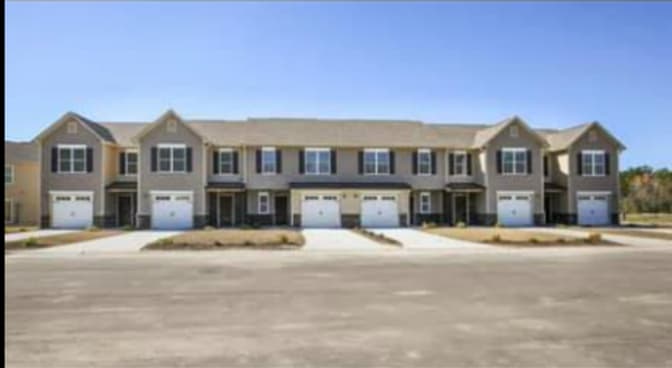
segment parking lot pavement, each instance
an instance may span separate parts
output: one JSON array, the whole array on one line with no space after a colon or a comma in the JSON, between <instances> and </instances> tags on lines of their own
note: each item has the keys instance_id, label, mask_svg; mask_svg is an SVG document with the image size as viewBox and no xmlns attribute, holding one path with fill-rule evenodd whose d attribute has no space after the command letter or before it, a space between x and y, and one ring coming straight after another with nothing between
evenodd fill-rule
<instances>
[{"instance_id":1,"label":"parking lot pavement","mask_svg":"<svg viewBox=\"0 0 672 368\"><path fill-rule=\"evenodd\" d=\"M9 234L5 234L5 242L17 241L27 239L32 237L36 238L50 236L59 235L76 232L82 230L76 230L54 229L42 229L44 230L39 230L24 232L15 233Z\"/></svg>"},{"instance_id":2,"label":"parking lot pavement","mask_svg":"<svg viewBox=\"0 0 672 368\"><path fill-rule=\"evenodd\" d=\"M617 235L611 234L601 233L603 238L609 241L630 246L645 247L672 247L672 241L668 240L634 236ZM589 228L583 229L548 228L540 227L535 227L533 228L522 228L522 230L542 232L546 232L560 235L581 237L586 236L589 232L594 231L600 232Z\"/></svg>"},{"instance_id":3,"label":"parking lot pavement","mask_svg":"<svg viewBox=\"0 0 672 368\"><path fill-rule=\"evenodd\" d=\"M302 249L309 251L382 251L389 247L377 243L363 236L359 235L348 229L303 229L302 233L305 239L305 243Z\"/></svg>"},{"instance_id":4,"label":"parking lot pavement","mask_svg":"<svg viewBox=\"0 0 672 368\"><path fill-rule=\"evenodd\" d=\"M378 366L405 367L455 366L668 367L672 361L672 252L648 249L613 247L587 255L579 253L563 256L547 251L472 254L413 252L389 252L350 254L319 252L146 252L134 255L5 259L5 364L9 367L270 367L287 366L348 367Z\"/></svg>"},{"instance_id":5,"label":"parking lot pavement","mask_svg":"<svg viewBox=\"0 0 672 368\"><path fill-rule=\"evenodd\" d=\"M181 231L132 231L124 234L75 243L67 245L57 246L16 253L16 257L24 257L70 255L100 253L104 254L109 253L122 253L137 252L147 244L163 238L173 236L181 233Z\"/></svg>"},{"instance_id":6,"label":"parking lot pavement","mask_svg":"<svg viewBox=\"0 0 672 368\"><path fill-rule=\"evenodd\" d=\"M402 244L404 249L414 250L431 249L439 250L476 249L485 249L493 247L485 244L464 241L440 236L427 233L419 230L407 228L376 228L374 229L366 229L376 233L381 234L387 237L398 241Z\"/></svg>"}]
</instances>

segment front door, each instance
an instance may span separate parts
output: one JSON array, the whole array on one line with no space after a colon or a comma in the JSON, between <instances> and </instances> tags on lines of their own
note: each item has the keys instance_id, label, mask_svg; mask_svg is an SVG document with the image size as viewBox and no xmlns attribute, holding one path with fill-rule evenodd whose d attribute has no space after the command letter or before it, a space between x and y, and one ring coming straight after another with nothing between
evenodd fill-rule
<instances>
[{"instance_id":1,"label":"front door","mask_svg":"<svg viewBox=\"0 0 672 368\"><path fill-rule=\"evenodd\" d=\"M133 210L132 195L120 195L118 198L118 226L122 227L129 226L133 226Z\"/></svg>"},{"instance_id":2,"label":"front door","mask_svg":"<svg viewBox=\"0 0 672 368\"><path fill-rule=\"evenodd\" d=\"M288 196L275 196L275 225L288 225Z\"/></svg>"},{"instance_id":3,"label":"front door","mask_svg":"<svg viewBox=\"0 0 672 368\"><path fill-rule=\"evenodd\" d=\"M552 204L552 199L550 195L548 193L544 198L545 224L549 224L553 223Z\"/></svg>"},{"instance_id":4,"label":"front door","mask_svg":"<svg viewBox=\"0 0 672 368\"><path fill-rule=\"evenodd\" d=\"M233 216L234 212L233 207L233 197L229 195L219 196L219 226L233 226L234 222Z\"/></svg>"},{"instance_id":5,"label":"front door","mask_svg":"<svg viewBox=\"0 0 672 368\"><path fill-rule=\"evenodd\" d=\"M453 196L454 200L454 224L460 223L468 224L467 198L465 194L456 194Z\"/></svg>"}]
</instances>

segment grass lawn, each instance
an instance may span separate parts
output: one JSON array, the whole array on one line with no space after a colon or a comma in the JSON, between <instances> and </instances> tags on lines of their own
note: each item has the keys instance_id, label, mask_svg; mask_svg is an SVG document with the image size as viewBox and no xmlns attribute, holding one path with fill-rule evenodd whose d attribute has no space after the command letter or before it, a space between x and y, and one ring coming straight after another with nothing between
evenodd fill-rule
<instances>
[{"instance_id":1,"label":"grass lawn","mask_svg":"<svg viewBox=\"0 0 672 368\"><path fill-rule=\"evenodd\" d=\"M31 238L9 242L5 242L5 250L33 249L49 247L97 239L121 234L124 232L117 230L98 230L94 231L84 231L58 235L35 238Z\"/></svg>"},{"instance_id":2,"label":"grass lawn","mask_svg":"<svg viewBox=\"0 0 672 368\"><path fill-rule=\"evenodd\" d=\"M648 230L647 232L646 228L636 229L625 227L620 228L599 228L591 229L591 231L595 231L606 234L649 238L667 240L672 240L672 234L657 232ZM583 228L582 228L582 230L588 230Z\"/></svg>"},{"instance_id":3,"label":"grass lawn","mask_svg":"<svg viewBox=\"0 0 672 368\"><path fill-rule=\"evenodd\" d=\"M155 250L216 250L239 249L294 249L299 248L304 244L305 240L299 231L282 229L245 230L237 229L214 229L212 230L201 230L189 231L173 237L162 239L156 242L149 244L142 249Z\"/></svg>"},{"instance_id":4,"label":"grass lawn","mask_svg":"<svg viewBox=\"0 0 672 368\"><path fill-rule=\"evenodd\" d=\"M643 213L639 214L627 214L623 222L624 224L645 225L651 226L672 227L672 213Z\"/></svg>"},{"instance_id":5,"label":"grass lawn","mask_svg":"<svg viewBox=\"0 0 672 368\"><path fill-rule=\"evenodd\" d=\"M509 228L481 227L469 227L465 228L447 227L439 227L441 228L424 229L429 233L467 241L487 243L497 245L522 246L529 246L570 245L574 246L579 245L619 245L600 239L588 239L588 233L586 237L577 237L560 235Z\"/></svg>"},{"instance_id":6,"label":"grass lawn","mask_svg":"<svg viewBox=\"0 0 672 368\"><path fill-rule=\"evenodd\" d=\"M352 231L373 241L385 245L390 245L400 247L403 245L400 242L394 239L387 237L382 234L378 234L367 230L359 228L360 229L352 229Z\"/></svg>"},{"instance_id":7,"label":"grass lawn","mask_svg":"<svg viewBox=\"0 0 672 368\"><path fill-rule=\"evenodd\" d=\"M25 232L37 230L37 226L6 226L5 229L5 234L7 234Z\"/></svg>"}]
</instances>

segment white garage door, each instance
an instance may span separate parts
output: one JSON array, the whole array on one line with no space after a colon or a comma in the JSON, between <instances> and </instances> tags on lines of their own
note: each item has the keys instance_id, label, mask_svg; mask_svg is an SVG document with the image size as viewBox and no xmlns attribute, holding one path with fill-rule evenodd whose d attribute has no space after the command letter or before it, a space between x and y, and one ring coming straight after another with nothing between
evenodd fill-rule
<instances>
[{"instance_id":1,"label":"white garage door","mask_svg":"<svg viewBox=\"0 0 672 368\"><path fill-rule=\"evenodd\" d=\"M500 195L498 198L497 213L498 217L498 221L501 225L508 226L527 226L532 225L532 195L524 195L512 194L510 195Z\"/></svg>"},{"instance_id":2,"label":"white garage door","mask_svg":"<svg viewBox=\"0 0 672 368\"><path fill-rule=\"evenodd\" d=\"M193 202L191 194L157 194L152 196L152 228L157 229L187 229L193 227Z\"/></svg>"},{"instance_id":3,"label":"white garage door","mask_svg":"<svg viewBox=\"0 0 672 368\"><path fill-rule=\"evenodd\" d=\"M399 227L399 218L397 202L395 196L375 195L365 195L362 200L361 209L361 227Z\"/></svg>"},{"instance_id":4,"label":"white garage door","mask_svg":"<svg viewBox=\"0 0 672 368\"><path fill-rule=\"evenodd\" d=\"M605 225L609 224L608 205L608 196L602 195L581 195L577 197L578 203L577 207L578 209L578 223L581 225Z\"/></svg>"},{"instance_id":5,"label":"white garage door","mask_svg":"<svg viewBox=\"0 0 672 368\"><path fill-rule=\"evenodd\" d=\"M310 195L304 197L301 206L301 224L303 227L316 228L328 228L341 227L340 206L337 195Z\"/></svg>"},{"instance_id":6,"label":"white garage door","mask_svg":"<svg viewBox=\"0 0 672 368\"><path fill-rule=\"evenodd\" d=\"M93 224L93 194L83 194L71 195L65 194L57 194L52 196L52 227L57 228L86 228Z\"/></svg>"}]
</instances>

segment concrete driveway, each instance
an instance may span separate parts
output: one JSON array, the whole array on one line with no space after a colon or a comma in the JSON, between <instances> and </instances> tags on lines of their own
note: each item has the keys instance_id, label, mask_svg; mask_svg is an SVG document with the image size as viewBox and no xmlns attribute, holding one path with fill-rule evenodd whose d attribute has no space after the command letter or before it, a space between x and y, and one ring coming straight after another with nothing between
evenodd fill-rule
<instances>
[{"instance_id":1,"label":"concrete driveway","mask_svg":"<svg viewBox=\"0 0 672 368\"><path fill-rule=\"evenodd\" d=\"M650 238L644 237L608 234L602 233L602 237L606 240L631 246L646 247L672 247L672 241L667 240ZM599 232L599 229L592 229L586 228L585 230L579 229L551 228L536 227L532 228L521 228L522 230L542 232L546 232L559 235L585 237L589 232L594 231Z\"/></svg>"},{"instance_id":2,"label":"concrete driveway","mask_svg":"<svg viewBox=\"0 0 672 368\"><path fill-rule=\"evenodd\" d=\"M181 233L181 231L133 231L120 235L86 241L65 245L46 248L25 252L17 253L16 256L73 255L96 253L122 253L137 252L147 244L160 239L176 235Z\"/></svg>"},{"instance_id":3,"label":"concrete driveway","mask_svg":"<svg viewBox=\"0 0 672 368\"><path fill-rule=\"evenodd\" d=\"M366 229L376 233L381 234L389 238L399 241L403 245L404 249L418 250L425 249L439 249L443 250L458 249L485 249L493 247L484 244L453 239L431 234L419 230L408 228L378 228L374 229Z\"/></svg>"},{"instance_id":4,"label":"concrete driveway","mask_svg":"<svg viewBox=\"0 0 672 368\"><path fill-rule=\"evenodd\" d=\"M386 246L375 242L363 236L359 235L348 229L303 229L302 233L305 239L305 243L302 249L310 251L378 251L392 248L390 246Z\"/></svg>"},{"instance_id":5,"label":"concrete driveway","mask_svg":"<svg viewBox=\"0 0 672 368\"><path fill-rule=\"evenodd\" d=\"M39 230L24 232L15 233L9 234L5 234L5 242L17 241L27 239L32 237L35 238L50 236L59 235L76 232L82 230L76 230L54 229L42 229L44 230Z\"/></svg>"}]
</instances>

